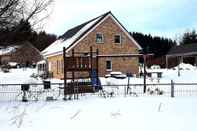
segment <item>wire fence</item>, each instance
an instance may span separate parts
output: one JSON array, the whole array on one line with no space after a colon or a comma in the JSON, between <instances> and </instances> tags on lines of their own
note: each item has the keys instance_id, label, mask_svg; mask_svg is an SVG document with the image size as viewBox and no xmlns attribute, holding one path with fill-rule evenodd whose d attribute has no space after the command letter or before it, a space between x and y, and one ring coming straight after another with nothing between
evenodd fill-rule
<instances>
[{"instance_id":1,"label":"wire fence","mask_svg":"<svg viewBox=\"0 0 197 131\"><path fill-rule=\"evenodd\" d=\"M62 95L63 95L63 83L49 83L51 84L47 87L44 83L38 83L34 84L0 84L0 101L12 101L25 100L32 101L45 100L48 98L53 97L53 100L56 99Z\"/></svg>"},{"instance_id":2,"label":"wire fence","mask_svg":"<svg viewBox=\"0 0 197 131\"><path fill-rule=\"evenodd\" d=\"M105 98L109 97L124 96L138 97L139 96L162 96L169 97L190 96L197 96L197 83L174 83L173 81L170 83L148 84L146 84L146 93L144 93L144 84L114 85L102 85L102 90L96 91L93 93L89 93L89 94L93 95L97 95ZM65 98L64 93L64 83L37 83L35 84L0 84L0 101L29 101L48 100L56 100ZM80 96L78 97L82 96L87 93L81 93L82 95L81 94L77 92L73 92L78 95ZM77 88L79 87L74 87Z\"/></svg>"}]
</instances>

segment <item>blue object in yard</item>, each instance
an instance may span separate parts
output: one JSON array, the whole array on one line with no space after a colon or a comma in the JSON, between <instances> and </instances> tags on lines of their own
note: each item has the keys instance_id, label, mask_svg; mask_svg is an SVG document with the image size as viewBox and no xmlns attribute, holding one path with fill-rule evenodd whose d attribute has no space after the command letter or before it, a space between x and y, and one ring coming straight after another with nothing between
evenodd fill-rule
<instances>
[{"instance_id":1,"label":"blue object in yard","mask_svg":"<svg viewBox=\"0 0 197 131\"><path fill-rule=\"evenodd\" d=\"M132 73L127 73L127 77L133 77Z\"/></svg>"},{"instance_id":2,"label":"blue object in yard","mask_svg":"<svg viewBox=\"0 0 197 131\"><path fill-rule=\"evenodd\" d=\"M98 79L98 83L97 80L97 74L96 70L92 70L91 75L91 81L93 88L94 86L96 90L101 90L102 88L101 82L99 78Z\"/></svg>"}]
</instances>

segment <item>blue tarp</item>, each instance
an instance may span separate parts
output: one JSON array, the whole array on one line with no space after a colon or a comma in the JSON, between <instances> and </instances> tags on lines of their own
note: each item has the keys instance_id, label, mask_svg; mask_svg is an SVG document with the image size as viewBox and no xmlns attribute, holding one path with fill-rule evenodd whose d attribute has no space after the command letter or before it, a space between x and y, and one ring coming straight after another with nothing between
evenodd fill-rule
<instances>
[{"instance_id":1,"label":"blue tarp","mask_svg":"<svg viewBox=\"0 0 197 131\"><path fill-rule=\"evenodd\" d=\"M97 73L96 70L92 70L92 72L91 72L91 82L93 87L95 87L96 90L101 90L102 88L101 82L100 79L98 78L98 83L97 83ZM98 84L98 85L97 84Z\"/></svg>"}]
</instances>

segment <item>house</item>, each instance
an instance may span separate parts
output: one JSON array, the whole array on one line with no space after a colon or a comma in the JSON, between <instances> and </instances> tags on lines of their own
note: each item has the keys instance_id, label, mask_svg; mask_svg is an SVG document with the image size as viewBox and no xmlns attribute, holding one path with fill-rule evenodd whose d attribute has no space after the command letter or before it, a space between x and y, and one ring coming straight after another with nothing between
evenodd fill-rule
<instances>
[{"instance_id":1,"label":"house","mask_svg":"<svg viewBox=\"0 0 197 131\"><path fill-rule=\"evenodd\" d=\"M168 53L167 52L166 59L166 66L167 68L176 66L177 65L181 62L189 63L195 65L197 64L197 43L194 43L190 44L185 44L177 46L172 47Z\"/></svg>"},{"instance_id":2,"label":"house","mask_svg":"<svg viewBox=\"0 0 197 131\"><path fill-rule=\"evenodd\" d=\"M36 63L42 59L43 59L43 58L39 50L33 46L30 42L26 41L24 42L22 42L17 44L4 47L1 47L0 50L0 61L1 65L11 63L9 62L14 62L16 63L25 65L32 64Z\"/></svg>"},{"instance_id":3,"label":"house","mask_svg":"<svg viewBox=\"0 0 197 131\"><path fill-rule=\"evenodd\" d=\"M71 54L72 49L79 52L88 52L92 46L93 51L99 50L99 55L130 54L139 54L139 50L141 49L140 45L136 42L124 27L110 11L104 14L86 22L71 29L66 32L56 41L44 50L43 49L42 53L48 62L48 68L51 73L52 71L54 78L63 78L64 74L63 73L64 64L63 66L63 47L66 47L66 54ZM138 58L136 57L130 58L132 57L118 57L116 58L112 57L104 58L99 58L99 76L103 76L113 71L120 71L124 73L129 73L138 74Z\"/></svg>"}]
</instances>

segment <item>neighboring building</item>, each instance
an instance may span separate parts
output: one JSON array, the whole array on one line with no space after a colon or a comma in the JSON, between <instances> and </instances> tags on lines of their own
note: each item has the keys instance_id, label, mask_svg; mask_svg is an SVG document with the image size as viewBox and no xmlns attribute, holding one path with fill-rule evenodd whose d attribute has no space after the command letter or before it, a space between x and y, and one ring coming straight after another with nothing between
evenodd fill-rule
<instances>
[{"instance_id":1,"label":"neighboring building","mask_svg":"<svg viewBox=\"0 0 197 131\"><path fill-rule=\"evenodd\" d=\"M19 44L5 47L1 47L0 50L0 60L1 64L6 64L10 62L15 62L19 64L23 64L25 65L30 64L34 64L43 59L43 58L39 50L32 45L31 43L26 41L27 42L23 42Z\"/></svg>"},{"instance_id":2,"label":"neighboring building","mask_svg":"<svg viewBox=\"0 0 197 131\"><path fill-rule=\"evenodd\" d=\"M93 50L99 49L99 54L107 55L120 54L138 54L138 52L141 48L139 44L132 38L128 32L122 25L115 17L110 11L104 14L87 22L84 23L69 30L61 36L58 40L53 43L42 52L43 56L47 58L49 71L52 72L55 78L63 78L63 47L65 47L67 51L66 54L71 54L72 49L79 52L87 52L90 50L90 46L92 46ZM119 57L117 58L99 58L99 76L103 76L113 71L120 71L124 73L129 73L138 74L138 58Z\"/></svg>"},{"instance_id":3,"label":"neighboring building","mask_svg":"<svg viewBox=\"0 0 197 131\"><path fill-rule=\"evenodd\" d=\"M168 53L167 52L166 59L166 67L173 67L177 65L181 62L188 63L195 65L197 64L197 43L192 43L194 44L186 44L172 47Z\"/></svg>"}]
</instances>

